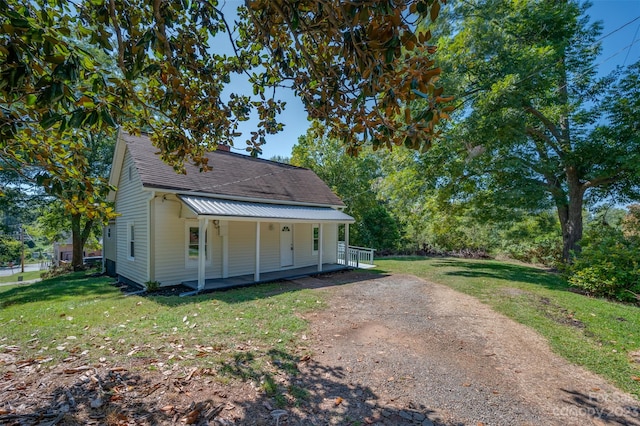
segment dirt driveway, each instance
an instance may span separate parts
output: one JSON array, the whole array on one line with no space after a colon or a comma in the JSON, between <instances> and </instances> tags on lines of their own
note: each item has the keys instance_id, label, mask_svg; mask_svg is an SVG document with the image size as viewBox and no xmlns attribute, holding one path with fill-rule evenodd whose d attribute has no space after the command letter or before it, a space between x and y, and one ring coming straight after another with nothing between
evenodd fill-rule
<instances>
[{"instance_id":1,"label":"dirt driveway","mask_svg":"<svg viewBox=\"0 0 640 426\"><path fill-rule=\"evenodd\" d=\"M311 369L321 365L322 371L307 371L308 375L324 374L324 384L333 383L337 393L331 396L331 384L324 393L324 405L336 415L324 419L333 424L345 424L357 417L367 423L395 425L407 424L488 425L640 425L640 404L631 396L621 392L601 378L574 365L552 353L546 341L533 331L495 312L475 299L442 286L407 275L373 277L352 273L305 279L298 283L329 293L329 308L308 316L313 332L312 339L315 352ZM346 285L325 287L330 280L342 280ZM302 411L299 416L309 418Z\"/></svg>"}]
</instances>

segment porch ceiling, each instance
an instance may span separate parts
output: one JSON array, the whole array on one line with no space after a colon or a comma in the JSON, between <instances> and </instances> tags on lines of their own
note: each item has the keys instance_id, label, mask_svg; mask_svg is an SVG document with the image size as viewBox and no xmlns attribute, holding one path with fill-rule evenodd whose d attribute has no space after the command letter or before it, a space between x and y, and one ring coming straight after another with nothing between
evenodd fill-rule
<instances>
[{"instance_id":1,"label":"porch ceiling","mask_svg":"<svg viewBox=\"0 0 640 426\"><path fill-rule=\"evenodd\" d=\"M204 197L181 195L177 195L192 211L198 215L217 217L222 217L250 219L287 220L315 221L320 222L328 222L351 223L355 222L354 218L338 210L327 207L315 207L274 204L234 201Z\"/></svg>"}]
</instances>

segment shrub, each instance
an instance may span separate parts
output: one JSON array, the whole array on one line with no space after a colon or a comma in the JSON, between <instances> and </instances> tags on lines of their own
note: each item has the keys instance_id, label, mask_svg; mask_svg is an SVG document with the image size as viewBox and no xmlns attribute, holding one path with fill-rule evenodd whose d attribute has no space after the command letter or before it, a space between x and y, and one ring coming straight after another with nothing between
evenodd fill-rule
<instances>
[{"instance_id":1,"label":"shrub","mask_svg":"<svg viewBox=\"0 0 640 426\"><path fill-rule=\"evenodd\" d=\"M147 281L145 284L147 292L154 292L159 290L160 288L160 283L157 281Z\"/></svg>"},{"instance_id":2,"label":"shrub","mask_svg":"<svg viewBox=\"0 0 640 426\"><path fill-rule=\"evenodd\" d=\"M42 273L41 274L41 278L45 279L52 278L71 273L73 270L70 263L62 263L58 266L53 266L48 270Z\"/></svg>"},{"instance_id":3,"label":"shrub","mask_svg":"<svg viewBox=\"0 0 640 426\"><path fill-rule=\"evenodd\" d=\"M528 263L538 263L552 267L558 267L562 262L562 241L560 237L546 236L537 238L532 241L523 241L519 243L512 243L507 245L503 249L508 256L513 259Z\"/></svg>"},{"instance_id":4,"label":"shrub","mask_svg":"<svg viewBox=\"0 0 640 426\"><path fill-rule=\"evenodd\" d=\"M627 302L638 301L636 295L640 293L640 238L633 236L625 237L622 231L603 226L584 239L582 251L576 257L572 265L568 266L567 271L569 284L582 289L593 296L609 298Z\"/></svg>"}]
</instances>

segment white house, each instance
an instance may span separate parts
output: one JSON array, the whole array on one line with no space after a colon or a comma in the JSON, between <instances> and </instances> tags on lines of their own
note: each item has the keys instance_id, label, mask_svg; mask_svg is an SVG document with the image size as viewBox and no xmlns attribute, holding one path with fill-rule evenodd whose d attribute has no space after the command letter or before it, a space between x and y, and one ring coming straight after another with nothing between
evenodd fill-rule
<instances>
[{"instance_id":1,"label":"white house","mask_svg":"<svg viewBox=\"0 0 640 426\"><path fill-rule=\"evenodd\" d=\"M341 267L339 259L344 259L344 243L338 241L339 227L344 226L343 233L347 242L349 225L354 219L342 211L346 206L312 170L233 153L223 147L207 155L212 171L202 172L192 165L186 165L186 174L178 174L160 159L147 136L134 136L121 131L118 136L109 183L118 189L108 194L119 216L106 227L104 235L104 253L107 272L118 276L119 280L143 285L148 282L159 282L162 287L182 283L199 290L231 286Z\"/></svg>"}]
</instances>

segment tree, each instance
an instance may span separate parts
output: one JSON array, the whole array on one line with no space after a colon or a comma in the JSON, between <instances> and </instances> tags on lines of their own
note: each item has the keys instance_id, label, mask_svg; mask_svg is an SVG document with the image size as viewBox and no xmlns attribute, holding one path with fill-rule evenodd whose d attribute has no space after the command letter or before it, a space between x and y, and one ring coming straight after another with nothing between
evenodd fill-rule
<instances>
[{"instance_id":1,"label":"tree","mask_svg":"<svg viewBox=\"0 0 640 426\"><path fill-rule=\"evenodd\" d=\"M104 201L110 188L107 181L116 139L111 135L104 133L91 134L76 130L65 140L55 139L55 135L40 133L33 134L28 142L34 145L33 151L38 153L36 159L25 155L18 161L7 156L2 163L2 175L11 178L11 185L5 188L5 196L16 192L21 195L22 201L20 205L23 211L30 211L32 216L39 210L49 212L42 217L47 219L48 228L56 228L57 237L62 237L65 232L71 232L73 246L72 265L75 270L83 267L83 248L92 231L114 216L113 207ZM67 158L65 162L52 161L56 154L48 155L53 147L66 153ZM23 200L26 194L31 194L27 201Z\"/></svg>"},{"instance_id":2,"label":"tree","mask_svg":"<svg viewBox=\"0 0 640 426\"><path fill-rule=\"evenodd\" d=\"M6 263L7 262L15 262L21 257L22 247L22 243L19 241L3 235L0 235L0 262Z\"/></svg>"},{"instance_id":3,"label":"tree","mask_svg":"<svg viewBox=\"0 0 640 426\"><path fill-rule=\"evenodd\" d=\"M347 212L355 218L357 224L350 228L350 244L376 248L378 250L396 249L400 239L400 232L397 220L392 217L384 203L378 200L376 196L376 186L380 176L379 157L369 149L365 149L358 157L354 157L346 155L347 148L338 141L334 139L322 137L322 130L316 134L317 125L312 127L306 136L301 136L292 150L291 164L312 169L347 205Z\"/></svg>"},{"instance_id":4,"label":"tree","mask_svg":"<svg viewBox=\"0 0 640 426\"><path fill-rule=\"evenodd\" d=\"M56 167L48 167L40 170L36 177L38 184L46 189L47 193L55 198L55 202L47 209L48 227L54 226L58 229L69 229L71 233L73 250L71 264L74 271L83 268L84 258L84 247L92 232L97 235L101 234L100 227L110 219L115 217L114 208L105 201L108 191L112 189L108 184L108 177L116 139L111 135L102 133L96 134L86 134L78 133L78 141L74 144L73 153L74 158L73 173L68 173Z\"/></svg>"},{"instance_id":5,"label":"tree","mask_svg":"<svg viewBox=\"0 0 640 426\"><path fill-rule=\"evenodd\" d=\"M640 143L637 115L639 104L639 63L629 67L620 79L613 75L600 80L596 76L595 59L600 49L597 39L601 28L599 24L589 24L585 12L588 5L572 0L557 1L543 0L482 0L454 4L445 16L437 60L443 64L444 85L458 100L455 123L446 133L446 146L434 149L422 158L424 175L433 177L432 184L448 195L445 199L473 203L487 214L517 207L542 212L553 205L559 218L563 241L563 258L569 262L572 252L578 251L583 231L583 212L585 201L600 199L606 196L624 200L638 196L640 180Z\"/></svg>"},{"instance_id":6,"label":"tree","mask_svg":"<svg viewBox=\"0 0 640 426\"><path fill-rule=\"evenodd\" d=\"M132 131L149 130L164 159L174 164L179 171L185 158L204 169L208 168L203 152L221 143L233 143L239 124L255 112L260 123L247 142L249 151L258 153L266 135L282 129L276 118L284 106L269 89L287 85L301 97L310 116L326 123L332 136L340 139L355 154L367 140L376 146L404 143L415 148L423 147L437 132L442 92L434 83L440 72L431 58L435 48L429 45L430 32L417 30L416 20L436 18L445 0L381 1L341 2L336 0L275 2L264 0L249 1L238 9L238 21L232 26L217 2L163 1L95 2L0 0L0 75L0 139L5 147L2 155L16 159L41 155L29 142L35 133L50 132L60 136L74 129L97 129L120 124ZM402 121L415 98L429 100L428 113L411 122ZM254 91L254 97L227 90L232 79L244 75ZM72 166L54 139L50 139L49 159ZM93 58L95 48L116 59L115 67L105 66ZM228 55L212 47L228 39L234 54ZM419 53L409 57L408 51Z\"/></svg>"}]
</instances>

